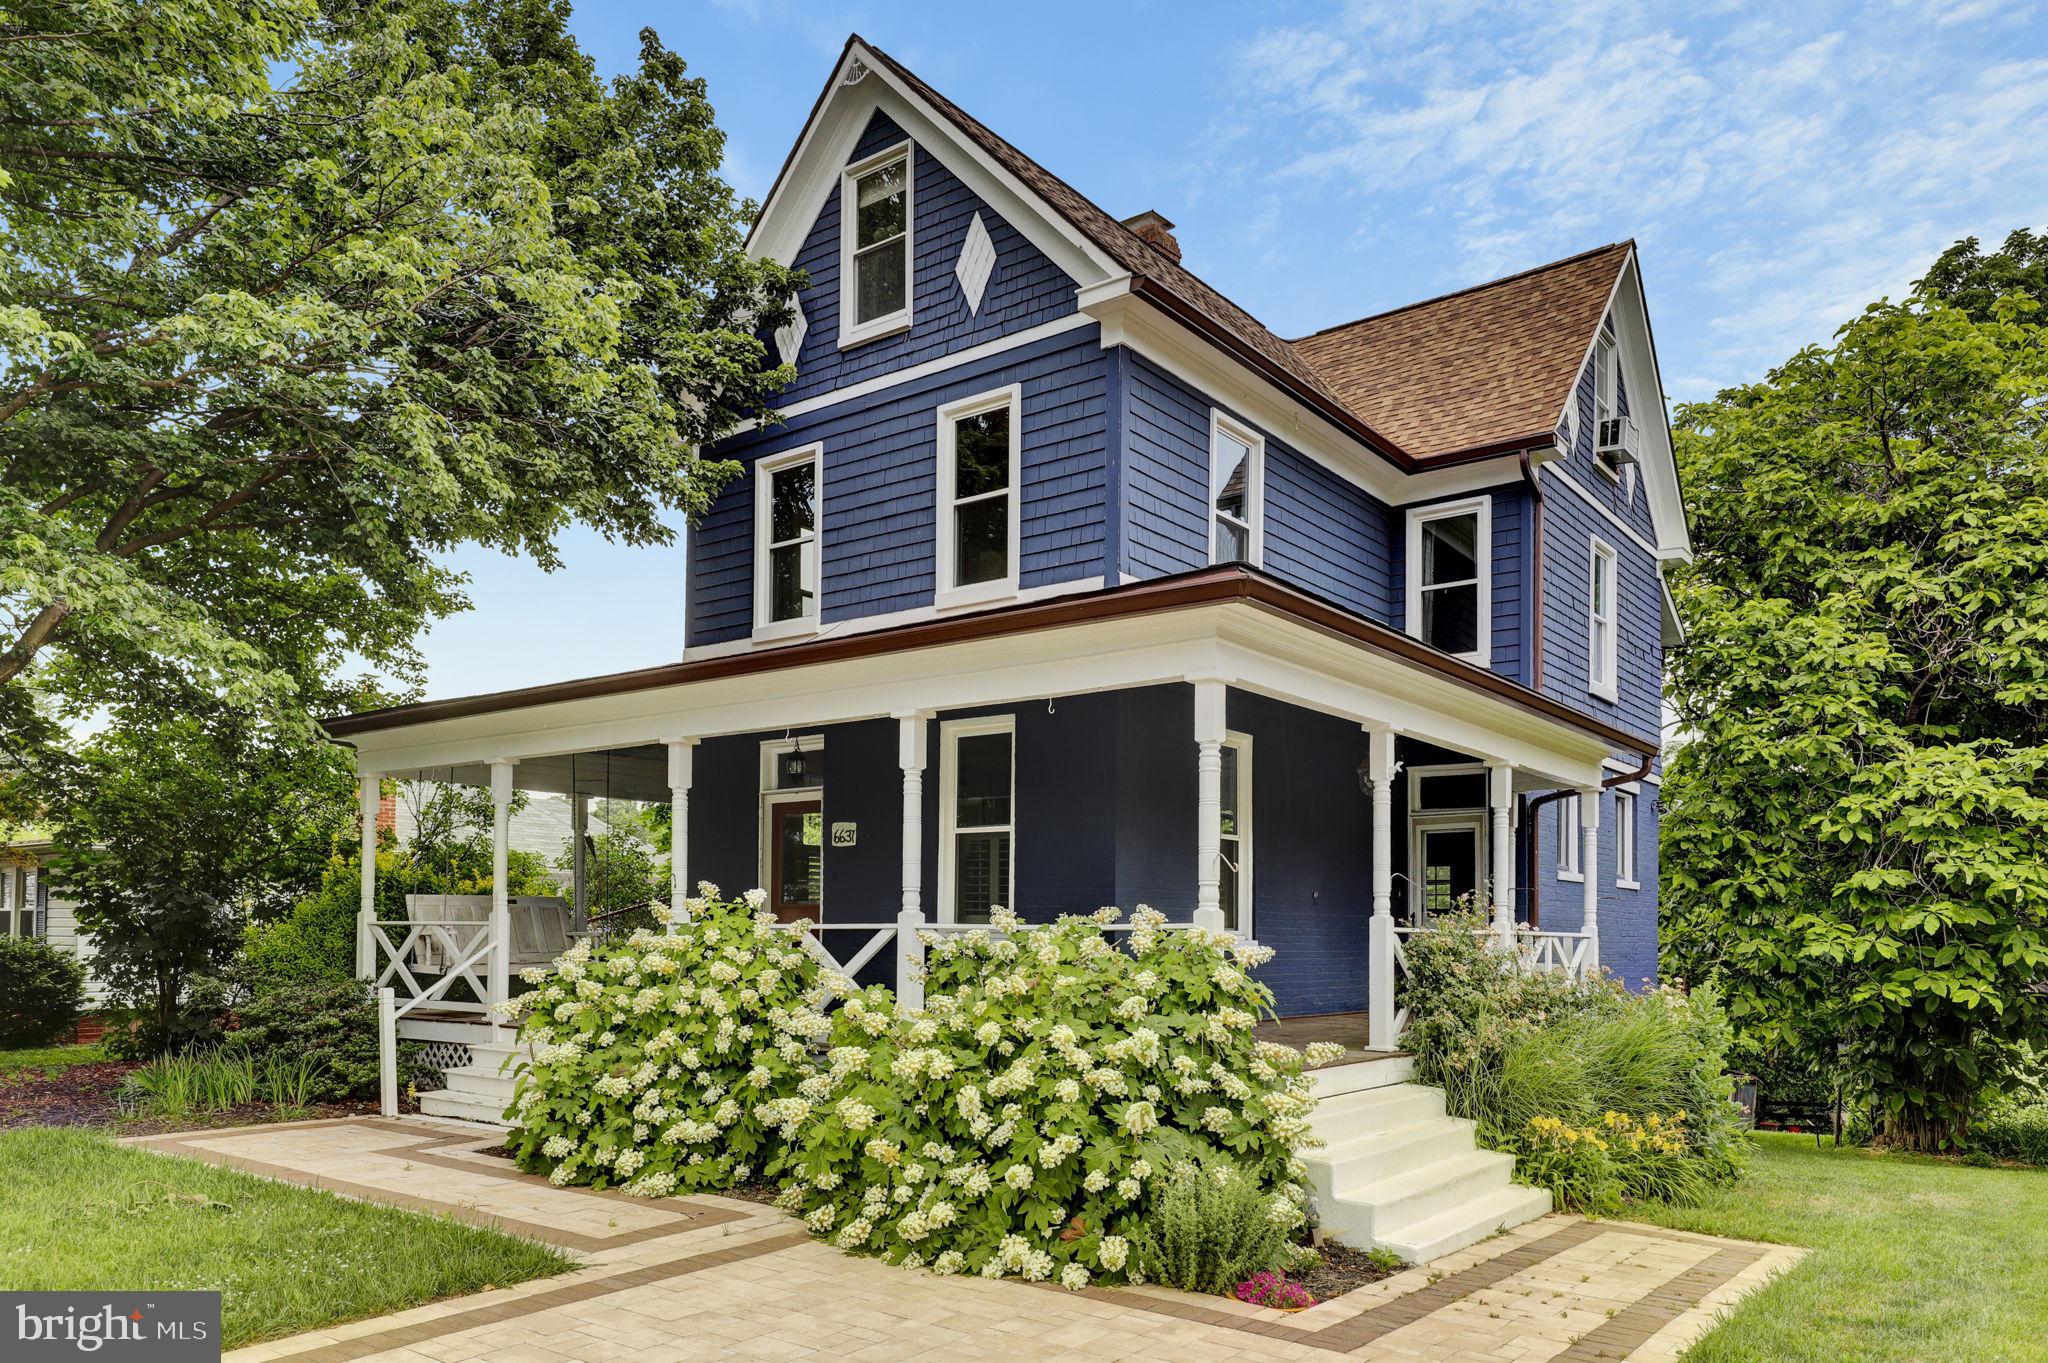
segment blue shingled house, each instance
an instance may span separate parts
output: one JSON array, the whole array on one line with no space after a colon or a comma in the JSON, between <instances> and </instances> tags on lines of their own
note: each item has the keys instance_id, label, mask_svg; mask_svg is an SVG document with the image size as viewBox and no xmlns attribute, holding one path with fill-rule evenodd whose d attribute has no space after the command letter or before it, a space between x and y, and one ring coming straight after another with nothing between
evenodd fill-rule
<instances>
[{"instance_id":1,"label":"blue shingled house","mask_svg":"<svg viewBox=\"0 0 2048 1363\"><path fill-rule=\"evenodd\" d=\"M368 801L384 776L434 776L491 786L503 810L516 789L674 802L675 882L765 887L777 914L819 922L819 943L843 966L915 991L916 928L963 930L1005 904L1029 919L1136 903L1255 937L1278 951L1263 973L1285 1017L1358 1014L1359 1042L1393 1048L1401 936L1461 899L1476 899L1532 962L1642 981L1655 976L1661 654L1679 635L1662 567L1690 552L1636 250L1625 242L1361 320L1285 340L1189 272L1165 216L1097 206L869 43L850 39L766 200L750 249L802 267L809 281L770 346L797 370L774 423L736 432L708 452L745 468L687 538L687 640L681 659L642 671L351 716L330 727L358 749ZM503 994L510 950L501 904L488 929L458 944L484 995ZM388 981L409 925L372 923L366 886L361 968ZM446 992L412 1015L414 1035L463 1039Z\"/></svg>"}]
</instances>

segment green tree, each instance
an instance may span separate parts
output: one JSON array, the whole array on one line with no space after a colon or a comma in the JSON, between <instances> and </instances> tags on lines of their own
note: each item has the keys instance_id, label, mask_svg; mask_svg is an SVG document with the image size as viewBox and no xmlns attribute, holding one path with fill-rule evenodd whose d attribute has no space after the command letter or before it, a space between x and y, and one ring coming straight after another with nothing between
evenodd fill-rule
<instances>
[{"instance_id":1,"label":"green tree","mask_svg":"<svg viewBox=\"0 0 2048 1363\"><path fill-rule=\"evenodd\" d=\"M779 320L793 277L741 248L748 214L717 174L723 143L701 84L647 31L636 72L605 84L564 30L565 0L279 0L244 7L205 0L24 0L0 13L0 693L18 724L34 716L19 692L29 682L74 710L159 708L196 693L302 725L307 711L357 698L334 680L350 653L406 681L418 677L413 641L425 619L462 606L461 584L434 556L459 543L483 543L554 566L557 533L575 521L632 544L667 541L665 514L697 515L733 470L693 450L758 411L789 374L769 364L758 330Z\"/></svg>"},{"instance_id":2,"label":"green tree","mask_svg":"<svg viewBox=\"0 0 2048 1363\"><path fill-rule=\"evenodd\" d=\"M352 808L350 775L339 751L224 718L214 723L181 714L145 731L121 725L89 740L55 772L48 812L59 851L52 874L78 902L80 925L93 936L94 968L118 1003L135 1011L147 1049L176 1039L189 984L198 976L222 972L241 944L244 923L280 915L319 878L338 838L345 836Z\"/></svg>"},{"instance_id":3,"label":"green tree","mask_svg":"<svg viewBox=\"0 0 2048 1363\"><path fill-rule=\"evenodd\" d=\"M1805 349L1765 379L1678 410L1678 446L1698 555L1673 581L1691 640L1671 657L1670 696L1689 739L1672 757L1663 791L1664 936L1670 973L1723 981L1735 1021L1752 1045L1835 1050L1880 1098L1888 1135L1917 1149L1962 1139L1975 1102L2009 1084L2020 1047L2048 1044L2048 883L2048 654L2048 335L2008 302L1982 321L1930 298L1873 305L1826 346Z\"/></svg>"},{"instance_id":4,"label":"green tree","mask_svg":"<svg viewBox=\"0 0 2048 1363\"><path fill-rule=\"evenodd\" d=\"M1944 251L1917 285L1921 297L1957 308L1980 321L1992 319L1998 300L2022 292L2038 303L2048 303L2048 234L2036 234L2024 228L2009 233L2001 249L1988 254L1982 252L1977 237L1963 238Z\"/></svg>"}]
</instances>

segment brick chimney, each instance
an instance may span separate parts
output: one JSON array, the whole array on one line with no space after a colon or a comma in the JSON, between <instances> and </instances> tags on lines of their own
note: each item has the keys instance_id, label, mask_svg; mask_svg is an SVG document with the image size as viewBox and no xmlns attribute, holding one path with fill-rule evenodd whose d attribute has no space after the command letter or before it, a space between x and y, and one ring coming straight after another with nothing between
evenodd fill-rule
<instances>
[{"instance_id":1,"label":"brick chimney","mask_svg":"<svg viewBox=\"0 0 2048 1363\"><path fill-rule=\"evenodd\" d=\"M1181 258L1181 249L1172 231L1174 224L1156 211L1148 210L1122 221L1124 225L1140 238L1175 262L1179 262Z\"/></svg>"}]
</instances>

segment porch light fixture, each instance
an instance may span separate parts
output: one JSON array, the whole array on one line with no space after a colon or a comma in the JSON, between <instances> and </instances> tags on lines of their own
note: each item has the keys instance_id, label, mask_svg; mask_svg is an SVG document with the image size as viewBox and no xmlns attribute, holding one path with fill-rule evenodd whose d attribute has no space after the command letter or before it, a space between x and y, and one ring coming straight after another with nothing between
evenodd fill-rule
<instances>
[{"instance_id":1,"label":"porch light fixture","mask_svg":"<svg viewBox=\"0 0 2048 1363\"><path fill-rule=\"evenodd\" d=\"M793 783L800 786L804 784L807 776L807 763L801 748L801 737L796 737L793 741L794 745L787 762L785 770Z\"/></svg>"}]
</instances>

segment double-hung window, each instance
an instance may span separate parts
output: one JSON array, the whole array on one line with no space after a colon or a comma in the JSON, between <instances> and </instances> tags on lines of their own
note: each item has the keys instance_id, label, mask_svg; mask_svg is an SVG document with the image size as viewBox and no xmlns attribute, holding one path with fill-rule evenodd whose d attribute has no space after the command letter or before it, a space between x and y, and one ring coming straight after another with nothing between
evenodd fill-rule
<instances>
[{"instance_id":1,"label":"double-hung window","mask_svg":"<svg viewBox=\"0 0 2048 1363\"><path fill-rule=\"evenodd\" d=\"M821 446L813 445L760 459L755 466L755 638L774 638L808 632L817 626L820 582L819 505Z\"/></svg>"},{"instance_id":2,"label":"double-hung window","mask_svg":"<svg viewBox=\"0 0 2048 1363\"><path fill-rule=\"evenodd\" d=\"M1490 654L1490 503L1486 497L1414 509L1409 512L1407 555L1407 616L1410 633L1434 647L1486 667Z\"/></svg>"},{"instance_id":3,"label":"double-hung window","mask_svg":"<svg viewBox=\"0 0 2048 1363\"><path fill-rule=\"evenodd\" d=\"M1604 321L1594 345L1594 461L1597 468L1609 477L1619 480L1622 468L1616 460L1599 452L1610 419L1619 416L1617 344L1612 330Z\"/></svg>"},{"instance_id":4,"label":"double-hung window","mask_svg":"<svg viewBox=\"0 0 2048 1363\"><path fill-rule=\"evenodd\" d=\"M1637 872L1636 819L1637 797L1628 791L1616 790L1614 813L1615 837L1616 883L1619 888L1631 889L1640 888Z\"/></svg>"},{"instance_id":5,"label":"double-hung window","mask_svg":"<svg viewBox=\"0 0 2048 1363\"><path fill-rule=\"evenodd\" d=\"M1252 935L1252 737L1248 734L1230 731L1221 748L1221 789L1220 904L1226 929L1248 936Z\"/></svg>"},{"instance_id":6,"label":"double-hung window","mask_svg":"<svg viewBox=\"0 0 2048 1363\"><path fill-rule=\"evenodd\" d=\"M995 906L1013 906L1015 751L1014 720L1006 716L943 722L941 729L941 922L987 923Z\"/></svg>"},{"instance_id":7,"label":"double-hung window","mask_svg":"<svg viewBox=\"0 0 2048 1363\"><path fill-rule=\"evenodd\" d=\"M1263 437L1217 412L1212 412L1211 435L1211 532L1210 561L1215 564L1241 562L1255 564L1261 563Z\"/></svg>"},{"instance_id":8,"label":"double-hung window","mask_svg":"<svg viewBox=\"0 0 2048 1363\"><path fill-rule=\"evenodd\" d=\"M909 327L911 321L913 196L911 147L906 142L848 168L841 181L841 295L839 343L843 348Z\"/></svg>"},{"instance_id":9,"label":"double-hung window","mask_svg":"<svg viewBox=\"0 0 2048 1363\"><path fill-rule=\"evenodd\" d=\"M1617 700L1618 630L1618 559L1614 549L1596 538L1592 541L1589 584L1588 688L1591 693L1611 702Z\"/></svg>"},{"instance_id":10,"label":"double-hung window","mask_svg":"<svg viewBox=\"0 0 2048 1363\"><path fill-rule=\"evenodd\" d=\"M1017 473L1021 425L1021 390L1014 385L940 408L938 414L937 447L937 605L968 605L1013 594L1017 591L1019 519Z\"/></svg>"},{"instance_id":11,"label":"double-hung window","mask_svg":"<svg viewBox=\"0 0 2048 1363\"><path fill-rule=\"evenodd\" d=\"M1583 829L1580 814L1580 796L1575 794L1556 801L1557 872L1559 880L1578 881L1583 879L1582 865Z\"/></svg>"}]
</instances>

